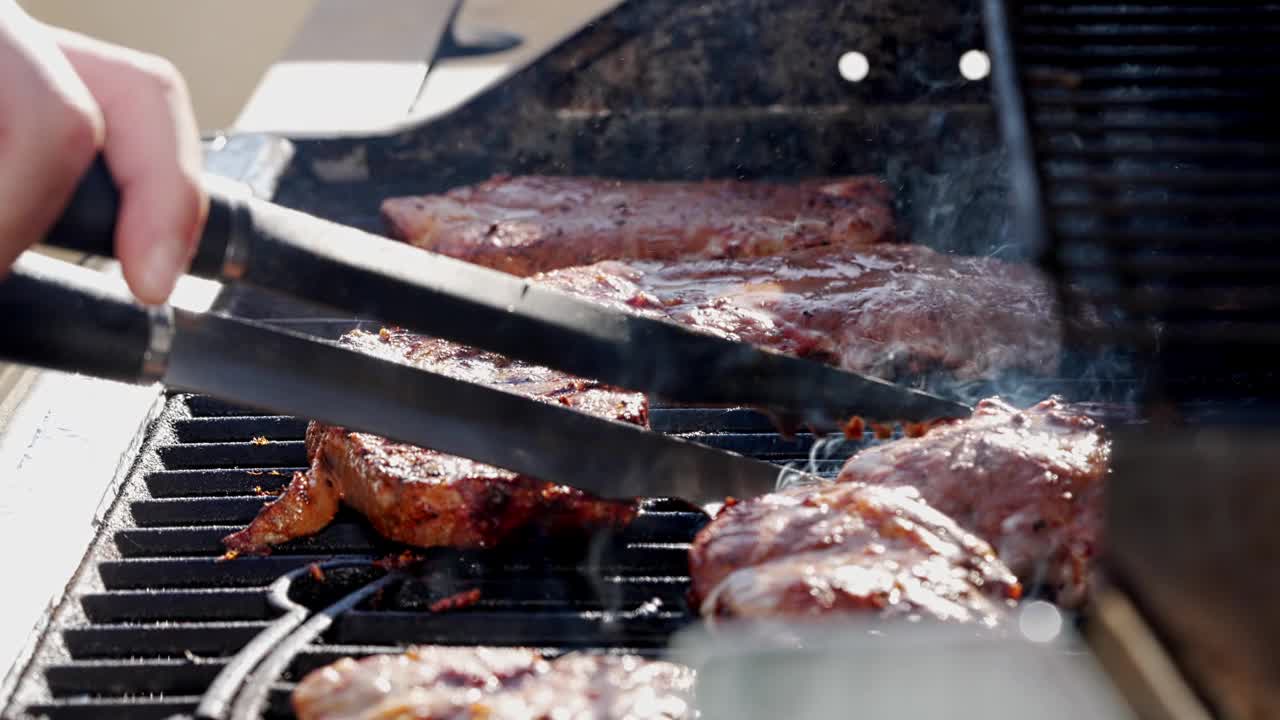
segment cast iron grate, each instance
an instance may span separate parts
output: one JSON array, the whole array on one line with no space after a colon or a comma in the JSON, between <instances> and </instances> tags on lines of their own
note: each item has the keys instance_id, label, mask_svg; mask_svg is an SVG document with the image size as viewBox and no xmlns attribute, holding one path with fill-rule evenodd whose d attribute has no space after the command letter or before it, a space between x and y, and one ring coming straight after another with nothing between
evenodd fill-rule
<instances>
[{"instance_id":1,"label":"cast iron grate","mask_svg":"<svg viewBox=\"0 0 1280 720\"><path fill-rule=\"evenodd\" d=\"M259 415L199 396L171 396L148 432L137 463L102 522L101 531L19 682L9 714L70 718L155 718L193 712L210 685L246 645L284 613L271 599L270 586L291 571L302 576L303 592L326 600L299 601L318 611L339 594L360 586L349 577L319 591L309 568L336 558L362 565L400 553L405 547L380 539L360 517L346 510L322 533L288 544L270 556L222 560L220 537L243 526L305 463L304 422L293 418ZM583 551L534 543L524 549L483 553L428 551L410 574L385 587L375 604L368 600L339 615L314 642L305 643L267 690L266 715L287 716L290 685L311 669L343 656L398 651L413 643L524 645L560 652L570 649L659 653L673 632L695 618L687 606L687 543L707 518L680 501L648 500L640 517L620 536L599 538ZM780 438L763 417L749 411L654 408L652 417L655 430L698 433L699 441L784 463L807 461L812 437ZM443 596L478 588L481 600L466 609L433 613L428 606ZM852 448L846 443L813 467L833 474Z\"/></svg>"},{"instance_id":2,"label":"cast iron grate","mask_svg":"<svg viewBox=\"0 0 1280 720\"><path fill-rule=\"evenodd\" d=\"M1280 339L1280 284L1276 280L1280 260L1280 117L1274 94L1280 75L1280 2L1108 2L1084 3L987 0L988 36L1022 228L1039 245L1044 264L1061 279L1062 300L1076 337L1136 348L1151 356L1170 398L1273 395L1280 387L1268 359Z\"/></svg>"}]
</instances>

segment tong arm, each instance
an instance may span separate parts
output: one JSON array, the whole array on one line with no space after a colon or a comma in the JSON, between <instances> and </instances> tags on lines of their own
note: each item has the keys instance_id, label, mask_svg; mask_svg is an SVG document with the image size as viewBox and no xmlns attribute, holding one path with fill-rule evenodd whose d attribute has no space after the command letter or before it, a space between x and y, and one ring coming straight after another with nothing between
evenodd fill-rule
<instances>
[{"instance_id":1,"label":"tong arm","mask_svg":"<svg viewBox=\"0 0 1280 720\"><path fill-rule=\"evenodd\" d=\"M14 362L128 382L147 382L159 377L154 362L161 360L172 329L172 312L167 306L148 308L137 304L120 284L101 273L28 251L20 257L0 286L0 357Z\"/></svg>"}]
</instances>

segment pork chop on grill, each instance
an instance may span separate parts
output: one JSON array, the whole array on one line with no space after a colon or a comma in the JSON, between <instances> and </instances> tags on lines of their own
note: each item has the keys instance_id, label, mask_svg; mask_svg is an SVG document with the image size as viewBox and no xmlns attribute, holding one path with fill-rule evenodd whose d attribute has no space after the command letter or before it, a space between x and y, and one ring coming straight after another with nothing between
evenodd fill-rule
<instances>
[{"instance_id":1,"label":"pork chop on grill","mask_svg":"<svg viewBox=\"0 0 1280 720\"><path fill-rule=\"evenodd\" d=\"M422 647L397 655L377 655L358 660L346 658L307 674L294 691L292 701L299 720L373 720L377 718L412 718L419 720L475 718L537 720L557 718L650 720L692 718L693 672L683 666L631 656L608 656L574 653L549 661L533 650L513 648Z\"/></svg>"},{"instance_id":2,"label":"pork chop on grill","mask_svg":"<svg viewBox=\"0 0 1280 720\"><path fill-rule=\"evenodd\" d=\"M669 320L732 339L882 377L897 378L946 371L959 378L976 378L1014 369L1045 376L1057 371L1060 349L1054 297L1050 287L1032 267L992 259L946 255L924 247L890 244L797 252L771 257L657 262L603 262L589 266L562 269L535 276L535 281L615 307Z\"/></svg>"},{"instance_id":3,"label":"pork chop on grill","mask_svg":"<svg viewBox=\"0 0 1280 720\"><path fill-rule=\"evenodd\" d=\"M1028 586L1048 587L1061 605L1077 606L1088 596L1090 565L1101 543L1103 490L1109 470L1110 442L1099 422L1056 398L1051 398L1023 411L994 398L981 401L971 417L933 427L922 437L897 440L862 450L847 461L838 480L875 486L916 488L928 503L992 544L1001 558Z\"/></svg>"},{"instance_id":4,"label":"pork chop on grill","mask_svg":"<svg viewBox=\"0 0 1280 720\"><path fill-rule=\"evenodd\" d=\"M444 194L387 199L381 208L395 236L422 248L521 276L548 270L606 260L751 257L815 247L845 248L881 242L893 235L889 192L882 180L867 177L808 180L788 184L732 181L682 182L623 181L573 177L525 176L493 178L481 184L453 189Z\"/></svg>"},{"instance_id":5,"label":"pork chop on grill","mask_svg":"<svg viewBox=\"0 0 1280 720\"><path fill-rule=\"evenodd\" d=\"M689 554L693 596L704 615L742 618L803 617L845 612L869 612L885 618L912 618L997 625L1020 594L1020 584L987 543L961 529L954 521L922 502L914 489L828 484L815 487L795 487L760 497L727 505L696 537Z\"/></svg>"},{"instance_id":6,"label":"pork chop on grill","mask_svg":"<svg viewBox=\"0 0 1280 720\"><path fill-rule=\"evenodd\" d=\"M288 540L318 532L331 521L342 503L362 513L382 536L420 547L488 548L522 530L535 530L556 535L587 535L600 529L623 527L635 516L635 502L599 499L576 490L484 464L363 433L313 422L307 429L308 471L296 473L282 495L263 509L248 527L223 539L230 551L260 553ZM594 415L647 426L647 401L642 394L617 391L601 385L459 345L398 330L384 330L377 334L355 331L343 338L348 346L461 379L499 387L550 403L560 403Z\"/></svg>"}]
</instances>

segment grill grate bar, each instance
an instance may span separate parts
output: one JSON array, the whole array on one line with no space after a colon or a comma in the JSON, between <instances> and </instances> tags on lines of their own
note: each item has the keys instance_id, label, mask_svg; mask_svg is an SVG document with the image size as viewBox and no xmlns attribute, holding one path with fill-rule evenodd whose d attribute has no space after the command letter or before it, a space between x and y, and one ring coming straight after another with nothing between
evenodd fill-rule
<instances>
[{"instance_id":1,"label":"grill grate bar","mask_svg":"<svg viewBox=\"0 0 1280 720\"><path fill-rule=\"evenodd\" d=\"M1129 309L1149 313L1201 310L1205 307L1235 307L1246 308L1250 311L1264 311L1268 313L1280 310L1280 289L1273 287L1241 288L1166 288L1144 287L1127 292L1078 287L1065 290L1078 301L1122 305Z\"/></svg>"},{"instance_id":2,"label":"grill grate bar","mask_svg":"<svg viewBox=\"0 0 1280 720\"><path fill-rule=\"evenodd\" d=\"M1030 20L1045 19L1105 23L1113 26L1129 22L1167 21L1173 18L1182 18L1197 22L1265 21L1274 19L1274 13L1264 3L1262 8L1241 3L1234 3L1230 6L1222 4L1206 3L1174 3L1148 0L1144 2L1106 3L1091 3L1027 4L1019 8L1019 15Z\"/></svg>"},{"instance_id":3,"label":"grill grate bar","mask_svg":"<svg viewBox=\"0 0 1280 720\"><path fill-rule=\"evenodd\" d=\"M1274 187L1280 187L1280 173L1249 171L1227 172L1100 172L1055 165L1056 187L1060 189L1091 187L1116 191L1139 192L1143 191L1220 189L1234 187L1240 190L1264 190Z\"/></svg>"},{"instance_id":4,"label":"grill grate bar","mask_svg":"<svg viewBox=\"0 0 1280 720\"><path fill-rule=\"evenodd\" d=\"M1235 111L1251 110L1257 102L1266 98L1267 93L1260 89L1210 88L1147 90L1137 90L1125 87L1108 90L1092 90L1036 89L1031 91L1030 96L1048 111L1058 107L1068 107L1078 110L1089 110L1097 108L1140 106L1144 109L1167 110L1194 110L1206 102L1212 102Z\"/></svg>"},{"instance_id":5,"label":"grill grate bar","mask_svg":"<svg viewBox=\"0 0 1280 720\"><path fill-rule=\"evenodd\" d=\"M1275 60L1273 49L1266 45L1252 46L1242 38L1234 37L1218 44L1170 43L1159 45L1112 44L1104 38L1097 38L1093 42L1081 41L1075 44L1051 44L1025 45L1023 51L1028 62L1039 64L1055 64L1071 69L1109 63L1159 63L1172 65L1195 66L1211 63L1219 66L1246 67L1255 63L1269 63Z\"/></svg>"},{"instance_id":6,"label":"grill grate bar","mask_svg":"<svg viewBox=\"0 0 1280 720\"><path fill-rule=\"evenodd\" d=\"M260 444L250 441L171 445L158 447L158 453L168 469L268 468L295 467L307 464L304 441L296 440L268 441Z\"/></svg>"},{"instance_id":7,"label":"grill grate bar","mask_svg":"<svg viewBox=\"0 0 1280 720\"><path fill-rule=\"evenodd\" d=\"M63 629L62 635L72 658L77 659L130 656L135 657L181 657L187 654L214 657L231 655L270 624L264 621L223 621L219 622L173 624L167 623L138 623L102 625L93 624Z\"/></svg>"},{"instance_id":8,"label":"grill grate bar","mask_svg":"<svg viewBox=\"0 0 1280 720\"><path fill-rule=\"evenodd\" d=\"M331 555L300 555L275 555L264 557L240 557L232 563L213 556L194 557L190 556L138 559L107 560L98 564L99 573L106 588L114 590L172 589L217 587L232 589L251 587L264 587L291 570L332 559Z\"/></svg>"},{"instance_id":9,"label":"grill grate bar","mask_svg":"<svg viewBox=\"0 0 1280 720\"><path fill-rule=\"evenodd\" d=\"M1136 84L1154 91L1174 88L1197 89L1217 88L1224 89L1255 89L1280 70L1280 64L1263 63L1227 70L1210 66L1127 65L1119 67L1086 67L1067 70L1055 65L1029 64L1021 73L1031 92L1049 88L1071 90L1085 90L1124 89L1132 91Z\"/></svg>"},{"instance_id":10,"label":"grill grate bar","mask_svg":"<svg viewBox=\"0 0 1280 720\"><path fill-rule=\"evenodd\" d=\"M77 661L50 665L46 670L46 677L52 694L56 697L72 697L89 693L121 695L136 695L148 693L163 693L171 695L201 694L226 664L220 660L193 662L185 659L117 660L107 661Z\"/></svg>"},{"instance_id":11,"label":"grill grate bar","mask_svg":"<svg viewBox=\"0 0 1280 720\"><path fill-rule=\"evenodd\" d=\"M132 528L116 531L115 540L122 557L132 558L206 554L220 557L224 552L221 543L223 537L242 528L241 524L160 528ZM332 523L319 533L291 541L279 547L272 555L287 555L295 552L352 554L379 548L386 554L392 553L395 548L364 523L349 521Z\"/></svg>"},{"instance_id":12,"label":"grill grate bar","mask_svg":"<svg viewBox=\"0 0 1280 720\"><path fill-rule=\"evenodd\" d=\"M1054 136L1039 144L1038 151L1050 152L1067 159L1112 160L1119 158L1151 158L1158 159L1171 157L1212 159L1217 157L1225 161L1254 158L1280 156L1280 144L1245 141L1240 142L1218 141L1192 142L1181 140L1166 142L1152 142L1146 139L1137 140L1129 138L1105 145L1083 144L1081 138L1068 136Z\"/></svg>"},{"instance_id":13,"label":"grill grate bar","mask_svg":"<svg viewBox=\"0 0 1280 720\"><path fill-rule=\"evenodd\" d=\"M1209 214L1235 217L1238 213L1253 212L1272 214L1280 214L1280 207L1276 206L1274 198L1263 196L1251 196L1237 195L1227 198L1188 197L1163 193L1161 197L1136 199L1101 199L1096 202L1060 195L1049 198L1049 202L1055 210L1081 217L1098 216L1127 218L1137 214L1158 214L1166 216L1173 209L1184 215L1195 214Z\"/></svg>"},{"instance_id":14,"label":"grill grate bar","mask_svg":"<svg viewBox=\"0 0 1280 720\"><path fill-rule=\"evenodd\" d=\"M263 415L260 410L230 403L211 397L200 395L192 395L185 398L185 404L191 416L195 418L208 417L258 417Z\"/></svg>"},{"instance_id":15,"label":"grill grate bar","mask_svg":"<svg viewBox=\"0 0 1280 720\"><path fill-rule=\"evenodd\" d=\"M1276 229L1263 227L1245 228L1218 226L1214 227L1169 229L1165 230L1128 230L1112 229L1101 233L1096 229L1057 228L1060 236L1074 243L1085 244L1108 245L1117 250L1149 251L1155 248L1162 250L1181 250L1177 255L1166 257L1151 257L1132 261L1145 263L1144 269L1152 272L1183 271L1185 265L1207 261L1211 266L1198 266L1205 271L1221 271L1223 265L1240 272L1265 271L1265 268L1252 266L1248 261L1230 257L1232 252L1242 255L1254 255L1274 252L1280 236ZM1205 252L1206 257L1192 256L1192 251ZM1070 255L1063 256L1069 262Z\"/></svg>"},{"instance_id":16,"label":"grill grate bar","mask_svg":"<svg viewBox=\"0 0 1280 720\"><path fill-rule=\"evenodd\" d=\"M1182 112L1112 112L1105 115L1094 114L1082 117L1079 113L1065 112L1060 108L1042 109L1032 110L1031 123L1040 131L1072 132L1083 135L1094 135L1119 132L1143 133L1154 139L1170 134L1202 136L1206 133L1229 134L1238 138L1252 137L1266 139L1269 135L1269 117L1260 113L1240 112L1219 114Z\"/></svg>"},{"instance_id":17,"label":"grill grate bar","mask_svg":"<svg viewBox=\"0 0 1280 720\"><path fill-rule=\"evenodd\" d=\"M29 714L39 717L56 718L60 720L169 720L175 716L190 716L195 710L201 697L197 696L171 696L156 698L147 697L114 699L79 699L31 704L26 710Z\"/></svg>"},{"instance_id":18,"label":"grill grate bar","mask_svg":"<svg viewBox=\"0 0 1280 720\"><path fill-rule=\"evenodd\" d=\"M1280 31L1280 25L1264 22L1254 24L1237 22L1200 22L1193 24L1180 24L1160 22L1158 18L1148 18L1139 23L1118 24L1114 22L1099 24L1084 22L1069 24L1058 22L1050 24L1023 23L1020 33L1023 38L1049 42L1055 41L1068 43L1080 40L1096 39L1113 44L1177 44L1185 42L1209 42L1221 45L1223 37L1236 36L1255 42L1261 39L1261 34L1273 34Z\"/></svg>"},{"instance_id":19,"label":"grill grate bar","mask_svg":"<svg viewBox=\"0 0 1280 720\"><path fill-rule=\"evenodd\" d=\"M177 438L181 443L207 443L232 441L259 436L271 438L276 441L285 440L298 440L303 438L308 424L306 420L288 416L260 416L256 417L218 417L196 418L174 422L174 427Z\"/></svg>"},{"instance_id":20,"label":"grill grate bar","mask_svg":"<svg viewBox=\"0 0 1280 720\"><path fill-rule=\"evenodd\" d=\"M129 558L164 557L175 555L195 555L206 554L216 557L222 556L221 538L242 528L238 525L221 526L160 528L134 528L117 531L116 541L122 555ZM398 552L402 546L383 539L364 522L333 522L318 534L291 541L278 547L270 557L286 557L292 553L320 554L361 554L390 555ZM672 561L652 543L639 548L638 543L631 543L620 549L616 561L618 567L642 568L665 567Z\"/></svg>"},{"instance_id":21,"label":"grill grate bar","mask_svg":"<svg viewBox=\"0 0 1280 720\"><path fill-rule=\"evenodd\" d=\"M339 618L328 635L334 642L345 643L359 642L392 644L397 642L411 644L527 646L556 645L567 648L595 647L623 643L639 647L661 647L666 645L671 634L692 621L683 609L678 611L626 613L539 611L535 623L522 613L475 611L465 611L425 616L421 613L352 611Z\"/></svg>"},{"instance_id":22,"label":"grill grate bar","mask_svg":"<svg viewBox=\"0 0 1280 720\"><path fill-rule=\"evenodd\" d=\"M211 498L176 498L136 501L131 506L135 520L140 527L183 525L243 525L253 519L266 503L274 499L277 495L268 493L264 490L264 494Z\"/></svg>"},{"instance_id":23,"label":"grill grate bar","mask_svg":"<svg viewBox=\"0 0 1280 720\"><path fill-rule=\"evenodd\" d=\"M393 593L389 603L415 611L420 618L435 600L466 590L480 590L480 598L472 608L477 611L527 612L601 610L620 607L632 607L655 601L672 606L679 606L689 587L689 579L682 576L655 577L651 576L615 576L611 578L591 578L580 572L566 573L555 576L540 574L519 578L482 578L474 580L442 578ZM456 611L451 611L447 617L463 617Z\"/></svg>"},{"instance_id":24,"label":"grill grate bar","mask_svg":"<svg viewBox=\"0 0 1280 720\"><path fill-rule=\"evenodd\" d=\"M237 589L216 588L195 590L151 590L133 591L121 590L87 594L81 597L81 605L90 621L97 624L128 622L161 621L255 620L268 618L274 614L267 602L267 595L263 589Z\"/></svg>"},{"instance_id":25,"label":"grill grate bar","mask_svg":"<svg viewBox=\"0 0 1280 720\"><path fill-rule=\"evenodd\" d=\"M258 486L265 490L277 491L287 484L293 472L306 470L305 465L277 467L250 467L238 469L211 469L165 470L148 473L143 480L153 498L165 498L199 496L242 495L255 494Z\"/></svg>"}]
</instances>

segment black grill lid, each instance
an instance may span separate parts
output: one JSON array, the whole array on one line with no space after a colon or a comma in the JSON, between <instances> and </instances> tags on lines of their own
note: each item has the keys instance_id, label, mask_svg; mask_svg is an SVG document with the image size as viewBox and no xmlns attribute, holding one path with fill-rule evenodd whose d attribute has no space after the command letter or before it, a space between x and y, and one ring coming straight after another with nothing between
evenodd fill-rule
<instances>
[{"instance_id":1,"label":"black grill lid","mask_svg":"<svg viewBox=\"0 0 1280 720\"><path fill-rule=\"evenodd\" d=\"M1259 2L1197 3L1078 3L987 0L989 44L995 63L993 78L1001 108L1021 231L1059 282L1071 338L1139 351L1161 374L1159 391L1171 400L1251 396L1280 397L1271 357L1280 346L1280 108L1274 101L1280 73L1280 4Z\"/></svg>"}]
</instances>

